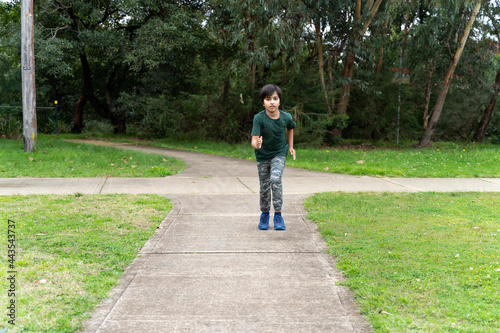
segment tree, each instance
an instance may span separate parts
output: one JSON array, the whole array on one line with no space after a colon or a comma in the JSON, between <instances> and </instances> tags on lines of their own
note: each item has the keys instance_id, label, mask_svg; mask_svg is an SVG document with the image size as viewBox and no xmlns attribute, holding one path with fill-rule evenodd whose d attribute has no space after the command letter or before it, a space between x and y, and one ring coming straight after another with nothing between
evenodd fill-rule
<instances>
[{"instance_id":1,"label":"tree","mask_svg":"<svg viewBox=\"0 0 500 333\"><path fill-rule=\"evenodd\" d=\"M20 25L20 2L14 3L8 3L0 2L0 76L3 78L0 81L0 104L15 105L19 106L21 102L20 97L21 78L19 69L20 67L20 51L19 43L20 33L19 29Z\"/></svg>"},{"instance_id":2,"label":"tree","mask_svg":"<svg viewBox=\"0 0 500 333\"><path fill-rule=\"evenodd\" d=\"M203 40L202 36L193 37L201 30L202 15L195 12L201 8L201 4L197 1L186 2L145 0L141 1L128 0L118 1L78 1L61 0L56 2L46 1L39 8L39 19L45 32L45 40L52 44L64 39L69 45L64 57L71 53L72 60L79 60L79 69L75 71L81 76L84 99L80 100L82 104L86 99L102 118L109 119L116 133L126 133L127 107L119 104L120 96L136 90L142 76L160 66L178 71L189 67L189 59L193 59ZM81 110L83 105L79 104L76 110Z\"/></svg>"},{"instance_id":3,"label":"tree","mask_svg":"<svg viewBox=\"0 0 500 333\"><path fill-rule=\"evenodd\" d=\"M483 115L478 125L475 133L472 139L473 142L477 142L482 143L484 139L486 131L492 117L497 101L497 97L500 92L500 68L497 72L494 85L488 102L484 110Z\"/></svg>"},{"instance_id":4,"label":"tree","mask_svg":"<svg viewBox=\"0 0 500 333\"><path fill-rule=\"evenodd\" d=\"M436 103L432 111L432 116L428 124L418 145L419 147L423 147L429 145L431 139L440 117L453 74L462 54L471 29L481 6L481 0L477 0L471 13L467 24L465 27L459 42L459 46L451 60L440 92Z\"/></svg>"},{"instance_id":5,"label":"tree","mask_svg":"<svg viewBox=\"0 0 500 333\"><path fill-rule=\"evenodd\" d=\"M497 101L497 97L500 92L500 67L496 74L492 91L487 104L484 109L483 114L472 139L473 142L483 142L487 129L492 117ZM484 25L488 26L485 30L489 32L491 35L496 36L496 43L491 41L492 48L491 53L495 53L500 54L499 46L500 44L500 25L498 21L500 13L500 6L496 6L490 3L487 7L489 22Z\"/></svg>"},{"instance_id":6,"label":"tree","mask_svg":"<svg viewBox=\"0 0 500 333\"><path fill-rule=\"evenodd\" d=\"M348 51L344 61L344 70L342 76L343 83L342 86L342 92L339 100L337 114L346 114L349 101L349 98L352 87L352 79L355 57L354 47L365 34L369 26L376 14L383 0L368 0L365 5L365 11L367 12L363 21L361 14L362 8L361 0L355 0L354 21L353 19L354 29L352 36L351 34L351 39Z\"/></svg>"},{"instance_id":7,"label":"tree","mask_svg":"<svg viewBox=\"0 0 500 333\"><path fill-rule=\"evenodd\" d=\"M37 79L39 100L47 103L57 99L62 110L72 110L62 116L65 122L74 122L74 132L82 129L82 118L111 121L116 132L133 131L137 134L160 136L185 134L203 138L230 141L243 140L249 134L253 114L260 108L256 89L266 83L278 83L285 92L283 107L294 115L301 130L296 142L319 144L339 137L368 140L391 140L395 134L398 91L392 82L391 68L398 67L403 54L403 66L411 69L411 84L401 86L401 129L404 139L417 139L445 81L473 7L470 0L347 0L331 1L309 0L262 1L210 0L121 0L117 1L99 0L37 0ZM439 132L440 138L470 137L485 109L476 107L489 101L493 77L498 69L489 56L483 56L487 47L485 41L493 33L478 19L459 63L451 76ZM0 55L1 59L13 59L8 51ZM3 89L1 99L8 99Z\"/></svg>"}]
</instances>

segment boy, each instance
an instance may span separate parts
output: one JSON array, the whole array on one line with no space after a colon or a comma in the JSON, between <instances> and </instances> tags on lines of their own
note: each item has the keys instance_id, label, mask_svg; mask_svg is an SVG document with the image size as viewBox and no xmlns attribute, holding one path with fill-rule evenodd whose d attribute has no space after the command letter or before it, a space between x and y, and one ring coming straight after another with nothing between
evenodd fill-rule
<instances>
[{"instance_id":1,"label":"boy","mask_svg":"<svg viewBox=\"0 0 500 333\"><path fill-rule=\"evenodd\" d=\"M270 84L263 87L260 92L260 98L265 109L254 116L252 132L252 140L251 144L255 151L257 162L260 185L260 201L261 215L258 227L261 231L269 228L269 216L271 201L271 191L272 193L272 200L275 212L274 219L274 230L284 230L286 229L281 213L283 199L282 188L282 176L288 151L293 156L294 161L296 157L293 147L293 129L297 126L290 114L279 110L282 93L281 89L277 86Z\"/></svg>"}]
</instances>

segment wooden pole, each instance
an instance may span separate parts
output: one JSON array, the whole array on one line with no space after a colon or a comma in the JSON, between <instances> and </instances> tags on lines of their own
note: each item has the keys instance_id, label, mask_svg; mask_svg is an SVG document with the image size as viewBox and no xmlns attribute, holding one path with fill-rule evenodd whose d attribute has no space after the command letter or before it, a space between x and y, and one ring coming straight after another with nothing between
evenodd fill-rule
<instances>
[{"instance_id":1,"label":"wooden pole","mask_svg":"<svg viewBox=\"0 0 500 333\"><path fill-rule=\"evenodd\" d=\"M23 126L24 152L33 152L36 148L37 129L36 114L35 74L34 49L34 33L33 0L21 0L21 59L22 81Z\"/></svg>"}]
</instances>

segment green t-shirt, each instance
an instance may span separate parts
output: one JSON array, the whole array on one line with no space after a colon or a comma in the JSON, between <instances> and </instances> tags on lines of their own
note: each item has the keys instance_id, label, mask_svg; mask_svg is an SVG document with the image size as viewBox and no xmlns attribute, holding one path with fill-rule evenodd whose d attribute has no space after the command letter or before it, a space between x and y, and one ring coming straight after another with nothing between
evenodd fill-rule
<instances>
[{"instance_id":1,"label":"green t-shirt","mask_svg":"<svg viewBox=\"0 0 500 333\"><path fill-rule=\"evenodd\" d=\"M263 140L262 149L255 149L255 155L258 162L268 161L276 156L287 156L289 147L286 137L285 128L292 129L296 128L296 123L293 121L292 116L288 113L280 110L280 117L277 119L273 119L268 116L265 109L254 116L253 125L251 135L254 136L262 136Z\"/></svg>"}]
</instances>

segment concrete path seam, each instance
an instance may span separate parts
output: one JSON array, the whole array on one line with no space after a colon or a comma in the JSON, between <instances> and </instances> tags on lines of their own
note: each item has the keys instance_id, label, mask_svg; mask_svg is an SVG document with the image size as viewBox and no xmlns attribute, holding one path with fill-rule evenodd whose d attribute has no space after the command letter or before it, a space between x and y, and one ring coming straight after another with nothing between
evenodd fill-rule
<instances>
[{"instance_id":1,"label":"concrete path seam","mask_svg":"<svg viewBox=\"0 0 500 333\"><path fill-rule=\"evenodd\" d=\"M168 214L159 226L157 230L160 230L160 232L155 233L155 235L147 241L147 242L140 251L141 254L146 249L150 247L152 248L151 252L144 252L147 253L157 253L155 250L172 225L182 214L183 209L182 202L178 198L172 197L168 199L170 199L172 203L173 208Z\"/></svg>"},{"instance_id":2,"label":"concrete path seam","mask_svg":"<svg viewBox=\"0 0 500 333\"><path fill-rule=\"evenodd\" d=\"M385 178L380 178L380 179L385 181L389 183L397 186L403 188L409 189L414 192L422 192L421 190L411 187L412 186L402 185L400 184L391 180L390 178L387 178L383 177Z\"/></svg>"},{"instance_id":3,"label":"concrete path seam","mask_svg":"<svg viewBox=\"0 0 500 333\"><path fill-rule=\"evenodd\" d=\"M101 194L102 191L107 182L109 177L105 177L101 187L100 188L98 194Z\"/></svg>"},{"instance_id":4,"label":"concrete path seam","mask_svg":"<svg viewBox=\"0 0 500 333\"><path fill-rule=\"evenodd\" d=\"M255 194L255 192L248 186L238 177L236 179L251 192L253 193L251 194Z\"/></svg>"},{"instance_id":5,"label":"concrete path seam","mask_svg":"<svg viewBox=\"0 0 500 333\"><path fill-rule=\"evenodd\" d=\"M480 180L490 184L496 184L496 183L485 178L478 178L478 180Z\"/></svg>"},{"instance_id":6,"label":"concrete path seam","mask_svg":"<svg viewBox=\"0 0 500 333\"><path fill-rule=\"evenodd\" d=\"M323 253L320 251L315 251L302 250L298 251L166 251L144 252L140 252L143 253L153 255L162 255L166 254L168 255L172 255L183 254L181 255L192 254L214 255L221 254L239 254L243 255L248 254L314 254Z\"/></svg>"}]
</instances>

